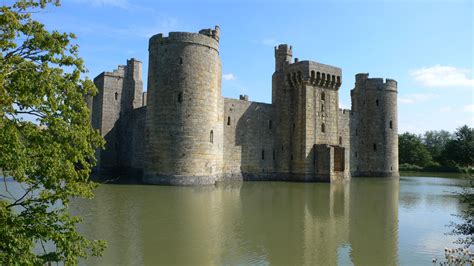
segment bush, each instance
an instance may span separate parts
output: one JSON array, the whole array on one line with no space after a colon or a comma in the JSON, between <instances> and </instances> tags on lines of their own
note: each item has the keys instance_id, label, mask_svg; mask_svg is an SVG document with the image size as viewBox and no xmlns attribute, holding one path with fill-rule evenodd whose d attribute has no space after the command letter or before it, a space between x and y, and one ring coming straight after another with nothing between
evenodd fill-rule
<instances>
[{"instance_id":1,"label":"bush","mask_svg":"<svg viewBox=\"0 0 474 266\"><path fill-rule=\"evenodd\" d=\"M399 170L402 171L422 171L423 169L423 168L417 165L405 163L399 165Z\"/></svg>"}]
</instances>

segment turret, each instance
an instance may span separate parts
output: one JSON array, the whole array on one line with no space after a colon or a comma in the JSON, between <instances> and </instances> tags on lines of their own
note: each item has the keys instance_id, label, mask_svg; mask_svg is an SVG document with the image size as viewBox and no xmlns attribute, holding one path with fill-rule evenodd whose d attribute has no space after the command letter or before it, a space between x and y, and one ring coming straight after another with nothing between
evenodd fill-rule
<instances>
[{"instance_id":1,"label":"turret","mask_svg":"<svg viewBox=\"0 0 474 266\"><path fill-rule=\"evenodd\" d=\"M351 169L353 176L376 176L395 177L399 176L398 167L398 130L397 107L397 81L390 79L374 78L370 78L368 73L356 74L355 88L351 91L353 116L351 118L351 146L352 150L351 159L352 164Z\"/></svg>"},{"instance_id":2,"label":"turret","mask_svg":"<svg viewBox=\"0 0 474 266\"><path fill-rule=\"evenodd\" d=\"M149 46L149 67L145 137L147 145L145 152L144 183L188 185L214 184L221 174L222 170L223 150L223 125L222 121L223 99L221 95L221 63L219 55L219 26L214 29L204 29L198 33L176 32L170 32L168 38L160 34L150 37Z\"/></svg>"},{"instance_id":3,"label":"turret","mask_svg":"<svg viewBox=\"0 0 474 266\"><path fill-rule=\"evenodd\" d=\"M275 50L275 69L277 72L282 71L285 66L291 63L292 59L292 46L290 46L286 44L280 44L279 46L274 48Z\"/></svg>"}]
</instances>

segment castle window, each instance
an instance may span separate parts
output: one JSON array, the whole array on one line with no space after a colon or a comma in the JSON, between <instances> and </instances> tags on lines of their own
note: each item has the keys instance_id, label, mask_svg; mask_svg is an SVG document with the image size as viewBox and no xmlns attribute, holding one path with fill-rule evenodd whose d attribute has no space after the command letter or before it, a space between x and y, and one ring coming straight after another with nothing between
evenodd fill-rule
<instances>
[{"instance_id":1,"label":"castle window","mask_svg":"<svg viewBox=\"0 0 474 266\"><path fill-rule=\"evenodd\" d=\"M340 76L337 76L337 83L340 84L341 82Z\"/></svg>"},{"instance_id":2,"label":"castle window","mask_svg":"<svg viewBox=\"0 0 474 266\"><path fill-rule=\"evenodd\" d=\"M365 106L365 101L363 101L363 106Z\"/></svg>"},{"instance_id":3,"label":"castle window","mask_svg":"<svg viewBox=\"0 0 474 266\"><path fill-rule=\"evenodd\" d=\"M282 144L281 151L284 151L284 146Z\"/></svg>"},{"instance_id":4,"label":"castle window","mask_svg":"<svg viewBox=\"0 0 474 266\"><path fill-rule=\"evenodd\" d=\"M272 129L272 120L270 120L269 119L268 124L269 129Z\"/></svg>"},{"instance_id":5,"label":"castle window","mask_svg":"<svg viewBox=\"0 0 474 266\"><path fill-rule=\"evenodd\" d=\"M321 78L320 72L318 72L316 73L316 77L319 81Z\"/></svg>"},{"instance_id":6,"label":"castle window","mask_svg":"<svg viewBox=\"0 0 474 266\"><path fill-rule=\"evenodd\" d=\"M335 75L332 75L331 79L332 77L332 82L334 82L335 84L336 79Z\"/></svg>"},{"instance_id":7,"label":"castle window","mask_svg":"<svg viewBox=\"0 0 474 266\"><path fill-rule=\"evenodd\" d=\"M393 123L391 119L389 123L389 128L392 129L393 129Z\"/></svg>"},{"instance_id":8,"label":"castle window","mask_svg":"<svg viewBox=\"0 0 474 266\"><path fill-rule=\"evenodd\" d=\"M181 56L179 60L180 65L184 64L183 63L183 58Z\"/></svg>"},{"instance_id":9,"label":"castle window","mask_svg":"<svg viewBox=\"0 0 474 266\"><path fill-rule=\"evenodd\" d=\"M379 106L379 100L377 98L376 102L376 106Z\"/></svg>"},{"instance_id":10,"label":"castle window","mask_svg":"<svg viewBox=\"0 0 474 266\"><path fill-rule=\"evenodd\" d=\"M293 158L293 154L291 154L290 159L292 162Z\"/></svg>"},{"instance_id":11,"label":"castle window","mask_svg":"<svg viewBox=\"0 0 474 266\"><path fill-rule=\"evenodd\" d=\"M355 135L358 136L358 129L355 130Z\"/></svg>"},{"instance_id":12,"label":"castle window","mask_svg":"<svg viewBox=\"0 0 474 266\"><path fill-rule=\"evenodd\" d=\"M339 145L342 145L342 137L340 135L339 140Z\"/></svg>"},{"instance_id":13,"label":"castle window","mask_svg":"<svg viewBox=\"0 0 474 266\"><path fill-rule=\"evenodd\" d=\"M213 130L211 130L210 133L210 143L213 143L213 139L214 135L213 134Z\"/></svg>"},{"instance_id":14,"label":"castle window","mask_svg":"<svg viewBox=\"0 0 474 266\"><path fill-rule=\"evenodd\" d=\"M272 155L274 161L276 157L275 153L275 150L273 148Z\"/></svg>"},{"instance_id":15,"label":"castle window","mask_svg":"<svg viewBox=\"0 0 474 266\"><path fill-rule=\"evenodd\" d=\"M321 112L325 112L325 106L322 102L321 107Z\"/></svg>"},{"instance_id":16,"label":"castle window","mask_svg":"<svg viewBox=\"0 0 474 266\"><path fill-rule=\"evenodd\" d=\"M293 123L293 131L295 131L295 123Z\"/></svg>"},{"instance_id":17,"label":"castle window","mask_svg":"<svg viewBox=\"0 0 474 266\"><path fill-rule=\"evenodd\" d=\"M297 73L298 80L301 81L302 78L301 73L299 70Z\"/></svg>"},{"instance_id":18,"label":"castle window","mask_svg":"<svg viewBox=\"0 0 474 266\"><path fill-rule=\"evenodd\" d=\"M322 73L322 80L326 80L326 74L324 73Z\"/></svg>"},{"instance_id":19,"label":"castle window","mask_svg":"<svg viewBox=\"0 0 474 266\"><path fill-rule=\"evenodd\" d=\"M266 159L265 158L265 155L264 150L262 150L261 155L262 160Z\"/></svg>"},{"instance_id":20,"label":"castle window","mask_svg":"<svg viewBox=\"0 0 474 266\"><path fill-rule=\"evenodd\" d=\"M322 92L321 95L321 101L325 101L325 92Z\"/></svg>"},{"instance_id":21,"label":"castle window","mask_svg":"<svg viewBox=\"0 0 474 266\"><path fill-rule=\"evenodd\" d=\"M358 154L359 153L355 152L355 158L357 158Z\"/></svg>"},{"instance_id":22,"label":"castle window","mask_svg":"<svg viewBox=\"0 0 474 266\"><path fill-rule=\"evenodd\" d=\"M288 72L288 74L286 74L286 82L288 82L288 85L292 86L291 85L291 76Z\"/></svg>"},{"instance_id":23,"label":"castle window","mask_svg":"<svg viewBox=\"0 0 474 266\"><path fill-rule=\"evenodd\" d=\"M313 69L311 72L311 80L312 82L315 78L315 72Z\"/></svg>"},{"instance_id":24,"label":"castle window","mask_svg":"<svg viewBox=\"0 0 474 266\"><path fill-rule=\"evenodd\" d=\"M183 100L183 93L181 92L179 93L178 94L178 102L180 102L180 104Z\"/></svg>"},{"instance_id":25,"label":"castle window","mask_svg":"<svg viewBox=\"0 0 474 266\"><path fill-rule=\"evenodd\" d=\"M322 123L321 128L321 132L324 133L325 133L325 125L326 124Z\"/></svg>"},{"instance_id":26,"label":"castle window","mask_svg":"<svg viewBox=\"0 0 474 266\"><path fill-rule=\"evenodd\" d=\"M115 92L115 99L117 102L118 98L118 92Z\"/></svg>"},{"instance_id":27,"label":"castle window","mask_svg":"<svg viewBox=\"0 0 474 266\"><path fill-rule=\"evenodd\" d=\"M390 168L391 172L393 170L393 166L391 166Z\"/></svg>"},{"instance_id":28,"label":"castle window","mask_svg":"<svg viewBox=\"0 0 474 266\"><path fill-rule=\"evenodd\" d=\"M377 149L375 142L373 145L373 150L376 151Z\"/></svg>"},{"instance_id":29,"label":"castle window","mask_svg":"<svg viewBox=\"0 0 474 266\"><path fill-rule=\"evenodd\" d=\"M227 118L227 125L231 125L231 119L229 115Z\"/></svg>"}]
</instances>

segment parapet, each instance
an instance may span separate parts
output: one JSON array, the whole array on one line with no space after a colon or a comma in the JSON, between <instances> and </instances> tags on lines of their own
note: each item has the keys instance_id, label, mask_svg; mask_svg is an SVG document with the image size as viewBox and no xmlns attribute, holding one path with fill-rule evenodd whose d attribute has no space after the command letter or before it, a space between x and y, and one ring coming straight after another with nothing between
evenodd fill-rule
<instances>
[{"instance_id":1,"label":"parapet","mask_svg":"<svg viewBox=\"0 0 474 266\"><path fill-rule=\"evenodd\" d=\"M384 80L383 78L369 78L369 73L360 73L355 75L356 81L356 88L385 90L397 92L397 81L388 78Z\"/></svg>"},{"instance_id":2,"label":"parapet","mask_svg":"<svg viewBox=\"0 0 474 266\"><path fill-rule=\"evenodd\" d=\"M149 49L153 49L157 45L165 45L169 43L180 43L178 42L187 43L191 43L208 47L214 49L218 51L220 35L220 28L216 25L214 30L210 29L204 29L199 31L199 33L181 32L169 32L169 35L166 37L161 33L155 35L150 38L149 43Z\"/></svg>"},{"instance_id":3,"label":"parapet","mask_svg":"<svg viewBox=\"0 0 474 266\"><path fill-rule=\"evenodd\" d=\"M295 59L295 63L289 65L286 70L286 80L291 87L298 83L306 83L321 87L339 89L342 83L342 71L340 68L328 65L322 64L317 62L305 60L306 61L296 61Z\"/></svg>"},{"instance_id":4,"label":"parapet","mask_svg":"<svg viewBox=\"0 0 474 266\"><path fill-rule=\"evenodd\" d=\"M248 95L241 95L240 94L239 99L245 101L249 101L249 99Z\"/></svg>"},{"instance_id":5,"label":"parapet","mask_svg":"<svg viewBox=\"0 0 474 266\"><path fill-rule=\"evenodd\" d=\"M292 54L292 46L291 46L287 44L281 44L279 45L274 47L275 53L276 58L279 54L280 55L284 56L289 55L291 58Z\"/></svg>"}]
</instances>

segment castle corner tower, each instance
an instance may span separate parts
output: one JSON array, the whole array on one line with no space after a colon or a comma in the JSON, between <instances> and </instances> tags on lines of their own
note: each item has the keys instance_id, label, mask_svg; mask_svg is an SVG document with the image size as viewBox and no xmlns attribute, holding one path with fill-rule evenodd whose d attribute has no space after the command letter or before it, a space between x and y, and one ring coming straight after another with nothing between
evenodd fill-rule
<instances>
[{"instance_id":1,"label":"castle corner tower","mask_svg":"<svg viewBox=\"0 0 474 266\"><path fill-rule=\"evenodd\" d=\"M381 78L369 78L369 73L361 73L356 75L355 89L351 90L352 106L352 116L350 120L351 126L351 168L352 176L367 177L371 176L378 177L399 177L398 162L398 130L397 107L397 81L390 79L386 79L385 81Z\"/></svg>"},{"instance_id":2,"label":"castle corner tower","mask_svg":"<svg viewBox=\"0 0 474 266\"><path fill-rule=\"evenodd\" d=\"M147 113L145 125L145 134L146 144L145 151L144 182L155 184L190 185L201 185L214 184L219 178L222 172L223 150L223 126L221 114L223 107L223 99L221 95L221 63L219 55L219 26L214 29L204 29L198 33L176 32L170 32L168 37L158 34L150 38L149 45L149 66L147 104Z\"/></svg>"}]
</instances>

